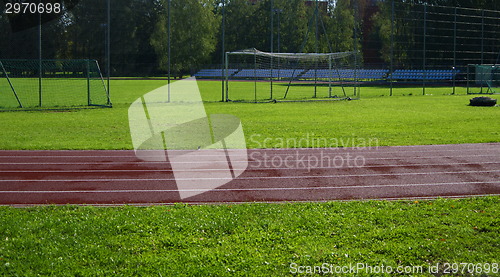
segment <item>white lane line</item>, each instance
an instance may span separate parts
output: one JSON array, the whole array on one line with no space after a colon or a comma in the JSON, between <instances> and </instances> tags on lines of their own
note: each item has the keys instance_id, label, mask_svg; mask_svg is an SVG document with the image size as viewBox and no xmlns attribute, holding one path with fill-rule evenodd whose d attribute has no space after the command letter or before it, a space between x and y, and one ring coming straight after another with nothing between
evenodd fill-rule
<instances>
[{"instance_id":1,"label":"white lane line","mask_svg":"<svg viewBox=\"0 0 500 277\"><path fill-rule=\"evenodd\" d=\"M323 148L315 148L304 150L299 150L292 148L286 149L276 149L248 150L249 155L256 153L265 153L274 156L283 156L290 155L290 153L298 153L303 155L312 154L318 154L322 153L329 154L352 154L356 153L365 154L374 154L378 155L383 154L388 154L392 155L397 154L402 154L423 153L430 152L434 153L439 152L460 152L460 153L473 151L476 152L481 149L468 149L444 150L414 151L389 151L373 150L369 152L365 150L355 150L357 149L350 150ZM24 159L47 158L90 158L94 159L99 158L122 158L139 159L134 155L123 156L111 155L67 155L63 156L49 155L8 155L0 155L0 159L4 158L13 159ZM199 152L199 155L207 157L214 156L218 156L211 154L205 154L201 151L194 150L186 153ZM488 153L495 152L500 152L500 147L497 149L482 149L483 150ZM271 153L276 150L285 150L289 153ZM234 155L236 157L243 156L245 155ZM154 158L158 156L150 156Z\"/></svg>"},{"instance_id":2,"label":"white lane line","mask_svg":"<svg viewBox=\"0 0 500 277\"><path fill-rule=\"evenodd\" d=\"M38 162L0 162L0 165L126 165L131 164L136 165L159 164L169 164L169 162L157 161L159 162L134 161L112 162L106 162L58 162L57 163L51 162L46 162L42 163ZM425 159L448 158L473 158L477 157L481 158L486 157L498 158L498 155L461 155L459 156L437 156L415 157L394 157L386 158L388 157L374 158L365 158L366 161L371 160L399 160L404 158L417 159ZM327 158L333 158L329 156L325 156L324 159L286 159L286 161L291 162L316 162L328 160ZM257 160L253 160L251 159L247 162L252 163L263 163L266 161L271 164L273 156L269 156L265 161ZM206 162L201 162L194 161L190 162L180 162L178 163L195 164L199 163L206 164ZM225 163L227 162L215 161L212 163ZM233 161L236 163L242 163L247 161ZM284 163L285 159L281 160L277 160ZM356 158L351 156L352 159Z\"/></svg>"},{"instance_id":3,"label":"white lane line","mask_svg":"<svg viewBox=\"0 0 500 277\"><path fill-rule=\"evenodd\" d=\"M424 145L411 145L389 146L376 146L378 148L390 149L391 148L407 148L405 149L414 148L443 148L466 147L464 148L479 147L476 149L482 149L485 147L500 147L500 143L496 142L492 142L488 143L475 143L453 144L446 144ZM284 151L282 150L293 149L302 149L306 150L312 148L277 148L275 149L270 149L268 150ZM339 149L357 149L361 148L361 149L365 148L366 149L370 148L369 146L364 146L366 147L339 147ZM375 148L375 146L372 146L371 148Z\"/></svg>"},{"instance_id":4,"label":"white lane line","mask_svg":"<svg viewBox=\"0 0 500 277\"><path fill-rule=\"evenodd\" d=\"M496 145L488 145L489 147L474 148L466 147L463 149L440 149L418 150L408 150L388 151L384 151L385 146L381 147L351 148L296 148L258 149L246 149L250 153L248 154L266 152L270 154L273 152L298 152L302 154L316 154L319 152L341 153L353 153L374 154L378 154L382 153L387 154L418 153L433 152L431 153L440 152L459 152L461 153L469 151L485 151L489 152L496 151L500 151L500 144ZM56 155L3 155L0 150L0 158L69 158L131 158L136 159L136 156L131 152L131 155L62 155L64 156ZM176 151L189 153L191 152L195 152L198 150L185 151L187 150L169 150L172 151ZM279 153L274 155L278 156L285 155L289 155L289 153ZM411 146L389 146L393 148L400 147L413 147ZM207 154L202 156L217 156L215 155ZM94 153L92 150L82 150L85 151L90 151ZM68 150L78 152L79 150ZM203 150L199 152L203 155ZM131 150L122 150L124 151L133 151ZM426 148L430 146L422 146ZM47 151L51 152L53 151L49 150ZM100 152L95 152L97 154Z\"/></svg>"},{"instance_id":5,"label":"white lane line","mask_svg":"<svg viewBox=\"0 0 500 277\"><path fill-rule=\"evenodd\" d=\"M385 168L416 167L443 166L456 166L479 165L500 164L500 161L498 162L465 163L446 163L424 164L405 164L383 165L370 165L347 167L312 167L309 169L305 167L255 167L250 166L245 170L247 171L286 170L299 170L328 169L339 170L365 168ZM174 172L170 169L118 169L116 170L112 169L106 170L102 169L90 170L0 170L1 173L102 173L125 172ZM228 170L224 168L222 169L211 168L209 169L195 169L190 170L188 169L180 170L178 171L187 172L222 171Z\"/></svg>"},{"instance_id":6,"label":"white lane line","mask_svg":"<svg viewBox=\"0 0 500 277\"><path fill-rule=\"evenodd\" d=\"M411 187L434 186L464 185L485 184L500 184L500 181L493 181L481 182L459 182L437 183L426 183L390 185L372 185L350 186L328 187L323 186L321 187L292 187L270 188L240 188L218 189L209 190L211 192L241 191L273 191L296 190L324 190L347 189L376 188L383 189L389 187ZM0 194L12 194L10 193L19 194L52 194L75 193L84 193L88 194L95 193L150 193L173 192L177 192L181 191L186 192L206 192L206 189L188 189L182 190L172 189L160 190L154 189L156 190L91 190L85 191L81 190L69 191L0 191Z\"/></svg>"},{"instance_id":7,"label":"white lane line","mask_svg":"<svg viewBox=\"0 0 500 277\"><path fill-rule=\"evenodd\" d=\"M401 176L435 175L440 174L468 174L487 173L500 172L500 170L480 170L476 171L460 171L426 172L397 173L399 174L389 173L366 174L324 175L314 175L292 176L261 176L239 177L234 180L255 180L278 179L310 179L333 178L371 177L384 176L392 176L394 177ZM129 178L117 179L104 178L100 179L83 179L79 180L71 179L44 179L40 180L34 179L12 180L0 180L0 183L5 182L82 182L126 182L135 181L133 182L142 181L164 181L187 180L192 180L196 181L203 180L233 180L233 178L155 178Z\"/></svg>"},{"instance_id":8,"label":"white lane line","mask_svg":"<svg viewBox=\"0 0 500 277\"><path fill-rule=\"evenodd\" d=\"M434 200L438 198L446 198L457 199L475 197L500 196L500 194L494 193L492 194L467 194L447 195L439 196L441 195L418 196L399 197L373 198L369 197L363 198L341 199L335 198L312 200L279 200L271 201L273 200L264 201L266 200L256 201L222 201L218 200L212 201L184 201L181 203L186 203L190 205L237 205L250 203L257 204L268 204L288 202L292 201L295 203L322 203L335 201L336 202L368 201L379 200L393 201L423 200ZM136 207L163 206L171 206L179 203L179 201L173 200L162 202L141 202L119 203L105 204L107 203L97 203L91 204L85 203L76 205L80 206L107 207L135 206ZM28 207L51 206L65 206L68 204L48 204L44 203L36 204L29 203L27 204L0 204L0 206L17 207Z\"/></svg>"}]
</instances>

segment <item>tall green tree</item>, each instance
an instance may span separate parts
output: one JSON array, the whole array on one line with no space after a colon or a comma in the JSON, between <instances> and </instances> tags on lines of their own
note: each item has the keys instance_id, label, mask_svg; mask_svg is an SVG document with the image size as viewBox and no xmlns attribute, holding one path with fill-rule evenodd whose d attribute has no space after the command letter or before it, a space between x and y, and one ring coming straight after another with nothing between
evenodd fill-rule
<instances>
[{"instance_id":1,"label":"tall green tree","mask_svg":"<svg viewBox=\"0 0 500 277\"><path fill-rule=\"evenodd\" d=\"M303 51L302 46L304 42L308 27L308 21L309 19L304 1L300 0L274 0L275 11L280 12L279 21L276 15L274 16L275 46L275 50L277 45L278 29L277 27L279 23L280 41L280 52L298 52Z\"/></svg>"},{"instance_id":2,"label":"tall green tree","mask_svg":"<svg viewBox=\"0 0 500 277\"><path fill-rule=\"evenodd\" d=\"M220 23L219 18L213 11L213 0L171 0L171 9L170 13L171 19L171 70L180 76L181 74L189 73L192 68L208 62L215 49L217 41L217 35ZM167 70L168 66L168 0L162 0L158 19L153 32L150 38L150 42L154 49L158 57L158 64L161 70Z\"/></svg>"},{"instance_id":3,"label":"tall green tree","mask_svg":"<svg viewBox=\"0 0 500 277\"><path fill-rule=\"evenodd\" d=\"M111 0L111 32L110 36L111 68L113 75L122 76L147 75L156 69L156 55L149 42L158 14L157 2L145 0ZM98 59L101 63L105 63L105 58L107 23L107 12L106 1L100 0L82 0L72 10L68 11L65 21L66 30L65 35L66 45L62 46L59 56L72 59L85 58Z\"/></svg>"},{"instance_id":4,"label":"tall green tree","mask_svg":"<svg viewBox=\"0 0 500 277\"><path fill-rule=\"evenodd\" d=\"M298 52L303 50L301 46L305 38L308 17L303 0L264 0L253 3L247 0L226 0L226 5L225 14L226 18L225 33L225 47L226 51L231 51L254 48L264 51L271 51L271 28L274 32L274 44L273 51L278 52L278 39L279 37L280 52ZM215 63L221 59L219 53L221 49L219 44L217 52L217 56L214 60ZM218 9L218 14L222 15L221 9ZM273 2L273 8L271 12L271 2Z\"/></svg>"},{"instance_id":5,"label":"tall green tree","mask_svg":"<svg viewBox=\"0 0 500 277\"><path fill-rule=\"evenodd\" d=\"M263 20L263 18L258 18L257 13L260 3L254 4L251 3L247 0L231 0L227 2L225 11L226 21L226 48L228 51L232 51L250 48L262 48L256 44L259 39L255 37L262 37L267 29L261 30L261 34L255 33L256 25L255 27L256 22Z\"/></svg>"},{"instance_id":6,"label":"tall green tree","mask_svg":"<svg viewBox=\"0 0 500 277\"><path fill-rule=\"evenodd\" d=\"M355 12L358 7L355 4L356 0L337 0L331 12L331 17L329 21L329 36L333 48L333 52L353 51L356 47L360 51L359 40L359 34L356 34L356 42L355 39L354 32L359 30L359 20L356 16ZM355 43L358 43L355 48Z\"/></svg>"}]
</instances>

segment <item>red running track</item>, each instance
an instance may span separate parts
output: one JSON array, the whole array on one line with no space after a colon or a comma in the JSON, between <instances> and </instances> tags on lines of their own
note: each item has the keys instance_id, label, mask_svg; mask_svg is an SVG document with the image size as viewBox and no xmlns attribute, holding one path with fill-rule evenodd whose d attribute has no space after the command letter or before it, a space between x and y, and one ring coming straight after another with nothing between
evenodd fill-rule
<instances>
[{"instance_id":1,"label":"red running track","mask_svg":"<svg viewBox=\"0 0 500 277\"><path fill-rule=\"evenodd\" d=\"M357 199L404 199L446 197L461 197L485 195L500 195L500 143L358 148L312 149L248 149L249 165L244 173L224 186L181 200L169 162L145 162L136 158L133 151L0 151L0 205L76 204L111 205L123 204L146 205L153 204L194 203L304 201L352 200ZM213 167L205 170L218 170L215 162Z\"/></svg>"}]
</instances>

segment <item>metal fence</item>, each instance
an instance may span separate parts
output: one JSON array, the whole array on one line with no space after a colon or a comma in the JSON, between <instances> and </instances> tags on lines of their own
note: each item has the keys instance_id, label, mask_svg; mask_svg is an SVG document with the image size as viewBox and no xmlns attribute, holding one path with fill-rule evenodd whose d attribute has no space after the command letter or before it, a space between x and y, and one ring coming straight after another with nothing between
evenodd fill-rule
<instances>
[{"instance_id":1,"label":"metal fence","mask_svg":"<svg viewBox=\"0 0 500 277\"><path fill-rule=\"evenodd\" d=\"M498 64L500 57L500 11L461 8L430 5L413 4L397 1L384 1L370 7L364 17L365 21L360 31L362 32L363 58L365 67L382 67L388 69L390 73L386 76L386 80L390 95L407 92L409 87L413 87L416 93L428 94L433 93L432 87L450 86L449 94L467 93L467 86L478 85L474 81L475 76L474 67L467 66L473 64Z\"/></svg>"},{"instance_id":2,"label":"metal fence","mask_svg":"<svg viewBox=\"0 0 500 277\"><path fill-rule=\"evenodd\" d=\"M388 94L395 95L409 92L431 94L435 87L449 87L449 93L467 93L467 86L477 85L474 68L468 65L498 64L500 59L500 11L416 4L401 0L383 1L357 0L341 7L352 10L347 13L355 16L356 23L351 35L335 44L350 45L350 49L336 49L340 51L360 50L359 68L383 70L389 72L382 78L365 85L387 87ZM166 16L169 1L99 0L68 1L63 14L57 18L34 17L24 22L14 18L4 12L0 14L0 59L97 59L104 74L116 77L129 76L166 76L166 69L159 67L161 57L151 44L153 29L159 30L160 15ZM263 24L260 33L238 33L239 37L252 36L263 36L254 41L263 41L262 45L248 45L244 47L277 52L291 44L285 25L285 12L282 7L273 7L272 0L249 1L250 3L272 3L261 12ZM221 53L225 45L228 52L241 49L230 49L228 41L223 41L222 26L226 24L226 38L231 35L231 21L223 21L223 11L220 7L214 10L218 30L214 35L217 41L208 63L216 64L215 68L221 68ZM341 8L340 1L329 0L324 7L327 14L333 17L332 9ZM343 26L335 28L343 32L351 26L349 20L331 21ZM205 60L196 64L189 73L193 74L204 68ZM237 20L252 20L252 16L247 16ZM331 39L338 34L332 31L328 35ZM174 54L184 49L171 49ZM168 38L165 31L164 38L165 46ZM274 14L279 10L281 17ZM231 1L225 0L219 3L227 3ZM176 2L178 7L184 2ZM333 23L325 22L327 27ZM172 23L178 19L172 17ZM38 25L38 20L44 24Z\"/></svg>"}]
</instances>

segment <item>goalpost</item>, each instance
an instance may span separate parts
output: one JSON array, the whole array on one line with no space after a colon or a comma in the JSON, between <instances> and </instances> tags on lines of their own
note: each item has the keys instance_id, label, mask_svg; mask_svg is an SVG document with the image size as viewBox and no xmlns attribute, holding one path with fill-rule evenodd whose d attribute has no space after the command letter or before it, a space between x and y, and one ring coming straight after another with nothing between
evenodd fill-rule
<instances>
[{"instance_id":1,"label":"goalpost","mask_svg":"<svg viewBox=\"0 0 500 277\"><path fill-rule=\"evenodd\" d=\"M19 60L0 60L0 109L27 108L43 108L89 106L96 106L111 107L110 99L97 60L42 60L40 65L39 60L17 59Z\"/></svg>"},{"instance_id":2,"label":"goalpost","mask_svg":"<svg viewBox=\"0 0 500 277\"><path fill-rule=\"evenodd\" d=\"M469 64L467 70L467 94L493 94L500 93L500 65L484 64Z\"/></svg>"},{"instance_id":3,"label":"goalpost","mask_svg":"<svg viewBox=\"0 0 500 277\"><path fill-rule=\"evenodd\" d=\"M223 101L263 102L290 101L305 101L355 99L359 98L358 66L355 52L321 53L272 53L260 51L255 48L231 52L226 52L226 63L224 72L225 80L225 93Z\"/></svg>"}]
</instances>

